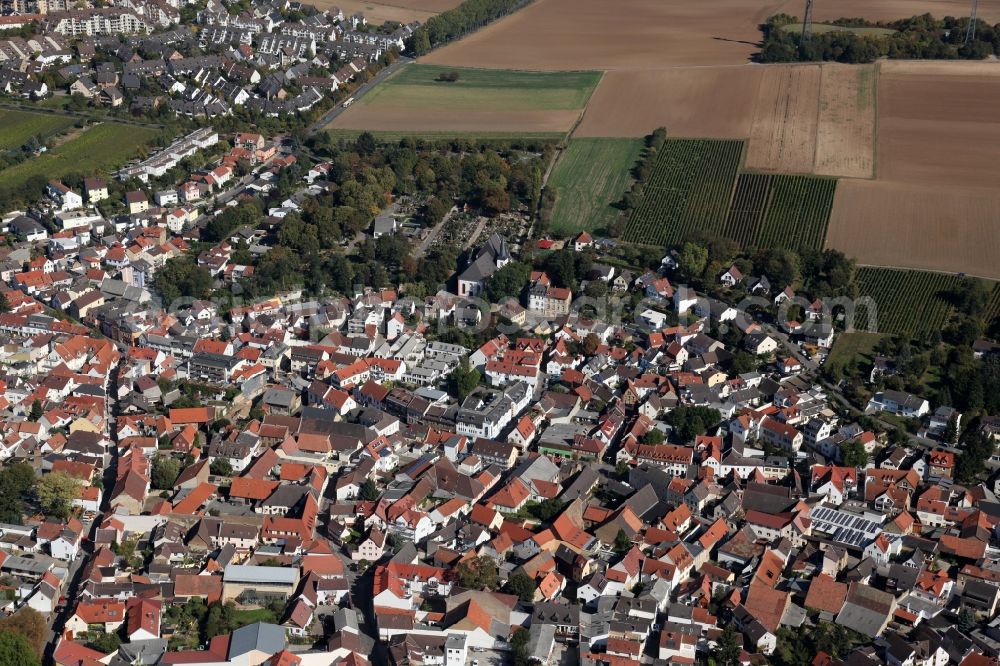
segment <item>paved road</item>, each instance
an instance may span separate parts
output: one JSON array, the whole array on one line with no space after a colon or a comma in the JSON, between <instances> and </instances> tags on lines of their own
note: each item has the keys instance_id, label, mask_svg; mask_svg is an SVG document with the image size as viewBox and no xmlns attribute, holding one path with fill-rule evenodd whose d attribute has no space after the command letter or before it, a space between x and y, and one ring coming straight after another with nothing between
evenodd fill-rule
<instances>
[{"instance_id":1,"label":"paved road","mask_svg":"<svg viewBox=\"0 0 1000 666\"><path fill-rule=\"evenodd\" d=\"M70 618L75 608L77 599L83 583L82 576L85 562L94 554L93 547L96 531L105 518L111 513L110 500L117 476L118 456L118 445L116 433L115 420L118 414L118 373L124 362L124 351L121 346L116 344L122 356L118 366L111 370L111 377L106 388L105 412L106 433L112 442L103 473L103 496L100 511L91 524L90 529L77 558L70 563L68 582L62 593L66 600L65 605L51 614L49 620L49 634L46 639L43 663L53 663L53 654L66 621Z\"/></svg>"},{"instance_id":2,"label":"paved road","mask_svg":"<svg viewBox=\"0 0 1000 666\"><path fill-rule=\"evenodd\" d=\"M413 62L413 58L401 57L399 60L378 72L373 78L356 89L351 96L356 101L370 90L376 85L384 80L404 66ZM309 134L315 134L326 126L347 109L340 103L331 109L315 123L309 128Z\"/></svg>"},{"instance_id":3,"label":"paved road","mask_svg":"<svg viewBox=\"0 0 1000 666\"><path fill-rule=\"evenodd\" d=\"M454 211L449 211L442 219L439 223L432 228L424 239L418 246L413 255L416 260L424 256L441 230L454 213Z\"/></svg>"}]
</instances>

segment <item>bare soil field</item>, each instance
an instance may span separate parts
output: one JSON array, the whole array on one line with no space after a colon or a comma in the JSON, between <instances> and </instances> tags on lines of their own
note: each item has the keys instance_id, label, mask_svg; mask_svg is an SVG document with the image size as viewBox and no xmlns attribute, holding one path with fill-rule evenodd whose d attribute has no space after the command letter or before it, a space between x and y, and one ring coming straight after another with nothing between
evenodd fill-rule
<instances>
[{"instance_id":1,"label":"bare soil field","mask_svg":"<svg viewBox=\"0 0 1000 666\"><path fill-rule=\"evenodd\" d=\"M995 279L1000 278L1000 264L995 260L1000 254L1000 192L982 188L929 188L922 185L846 179L839 182L825 246L843 251L863 264L965 273Z\"/></svg>"},{"instance_id":2,"label":"bare soil field","mask_svg":"<svg viewBox=\"0 0 1000 666\"><path fill-rule=\"evenodd\" d=\"M820 101L814 172L820 175L867 178L873 177L875 117L876 71L874 66L850 66L825 63L822 67Z\"/></svg>"},{"instance_id":3,"label":"bare soil field","mask_svg":"<svg viewBox=\"0 0 1000 666\"><path fill-rule=\"evenodd\" d=\"M758 26L784 4L781 0L618 0L536 0L532 4L474 34L429 54L421 62L458 66L539 70L618 69L657 69L666 66L736 64L748 62L761 38Z\"/></svg>"},{"instance_id":4,"label":"bare soil field","mask_svg":"<svg viewBox=\"0 0 1000 666\"><path fill-rule=\"evenodd\" d=\"M753 169L791 173L810 173L814 164L820 98L821 68L817 65L767 67L764 71L755 105L747 151L746 166Z\"/></svg>"},{"instance_id":5,"label":"bare soil field","mask_svg":"<svg viewBox=\"0 0 1000 666\"><path fill-rule=\"evenodd\" d=\"M617 137L644 136L660 125L666 127L670 137L750 139L747 167L770 171L816 173L821 175L872 178L875 124L875 66L847 66L829 62L820 66L807 65L731 66L607 72L596 89L574 136Z\"/></svg>"},{"instance_id":6,"label":"bare soil field","mask_svg":"<svg viewBox=\"0 0 1000 666\"><path fill-rule=\"evenodd\" d=\"M657 69L670 66L736 64L748 62L762 36L757 27L772 15L782 11L800 17L804 9L801 0L590 0L535 0L532 4L474 34L427 55L422 62L471 67L556 70L595 69ZM968 0L841 0L835 3L817 3L813 21L820 22L846 17L862 17L871 20L895 20L929 12L937 17L968 15ZM979 17L991 23L1000 22L1000 7L995 3L981 3ZM409 7L437 0L392 0Z\"/></svg>"},{"instance_id":7,"label":"bare soil field","mask_svg":"<svg viewBox=\"0 0 1000 666\"><path fill-rule=\"evenodd\" d=\"M658 70L612 71L605 74L591 98L575 136L612 137L644 137L658 127L666 127L670 137L701 137L743 139L749 136L754 104L764 71L763 67L725 66L713 68L678 68Z\"/></svg>"},{"instance_id":8,"label":"bare soil field","mask_svg":"<svg viewBox=\"0 0 1000 666\"><path fill-rule=\"evenodd\" d=\"M1000 99L1000 63L973 63L966 69L938 64L909 63L905 66L887 65L879 73L879 122L877 175L880 180L914 182L937 186L952 185L994 187L1000 177L1000 160L996 160L996 148L1000 143L1000 120L995 111Z\"/></svg>"},{"instance_id":9,"label":"bare soil field","mask_svg":"<svg viewBox=\"0 0 1000 666\"><path fill-rule=\"evenodd\" d=\"M565 133L569 131L580 115L580 110L475 111L466 110L449 113L440 109L419 109L403 114L397 108L368 106L351 109L337 117L327 128L332 129L352 129L389 132L410 131L415 133L432 132L463 134L516 132L521 133Z\"/></svg>"},{"instance_id":10,"label":"bare soil field","mask_svg":"<svg viewBox=\"0 0 1000 666\"><path fill-rule=\"evenodd\" d=\"M422 22L434 15L453 8L459 4L462 0L390 0L386 2L374 2L367 0L317 0L313 3L320 9L340 8L346 17L357 12L362 12L370 23L379 24L388 21L407 23L417 20Z\"/></svg>"}]
</instances>

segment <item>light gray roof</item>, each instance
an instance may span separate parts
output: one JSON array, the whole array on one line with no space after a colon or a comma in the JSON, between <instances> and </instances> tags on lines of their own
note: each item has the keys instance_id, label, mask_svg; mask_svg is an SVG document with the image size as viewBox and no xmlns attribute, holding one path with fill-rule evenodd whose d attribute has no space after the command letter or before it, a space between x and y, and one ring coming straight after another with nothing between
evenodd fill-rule
<instances>
[{"instance_id":1,"label":"light gray roof","mask_svg":"<svg viewBox=\"0 0 1000 666\"><path fill-rule=\"evenodd\" d=\"M233 582L262 583L295 585L298 579L298 573L295 569L287 567L278 567L230 564L224 569L224 582Z\"/></svg>"},{"instance_id":2,"label":"light gray roof","mask_svg":"<svg viewBox=\"0 0 1000 666\"><path fill-rule=\"evenodd\" d=\"M230 661L239 656L255 651L259 651L272 656L286 647L285 631L279 625L259 622L242 627L234 631L231 635L228 657ZM230 565L229 569L236 565Z\"/></svg>"}]
</instances>

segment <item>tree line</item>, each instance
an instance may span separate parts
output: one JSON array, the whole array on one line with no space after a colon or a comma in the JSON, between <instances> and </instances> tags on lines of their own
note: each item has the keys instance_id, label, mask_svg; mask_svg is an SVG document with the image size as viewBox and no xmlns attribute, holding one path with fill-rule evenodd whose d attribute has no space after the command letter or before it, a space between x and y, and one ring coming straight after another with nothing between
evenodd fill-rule
<instances>
[{"instance_id":1,"label":"tree line","mask_svg":"<svg viewBox=\"0 0 1000 666\"><path fill-rule=\"evenodd\" d=\"M466 0L456 7L430 18L409 37L405 45L405 50L409 55L420 56L441 45L459 38L517 10L531 0Z\"/></svg>"},{"instance_id":2,"label":"tree line","mask_svg":"<svg viewBox=\"0 0 1000 666\"><path fill-rule=\"evenodd\" d=\"M778 13L762 26L764 37L757 59L763 63L817 61L834 61L846 63L869 63L881 57L900 59L981 59L1000 53L1000 25L994 26L977 19L974 38L965 42L969 18L946 17L940 20L926 14L890 22L873 22L858 18L841 18L827 24L843 28L839 30L814 31L803 41L798 17ZM881 28L893 31L888 33L854 32L854 28Z\"/></svg>"}]
</instances>

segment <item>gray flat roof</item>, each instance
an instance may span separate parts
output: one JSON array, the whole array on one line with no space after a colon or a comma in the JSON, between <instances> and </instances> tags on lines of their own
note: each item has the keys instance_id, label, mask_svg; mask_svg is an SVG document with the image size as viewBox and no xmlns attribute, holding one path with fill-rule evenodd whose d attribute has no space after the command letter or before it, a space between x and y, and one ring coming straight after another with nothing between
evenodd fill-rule
<instances>
[{"instance_id":1,"label":"gray flat roof","mask_svg":"<svg viewBox=\"0 0 1000 666\"><path fill-rule=\"evenodd\" d=\"M238 582L261 583L295 585L298 580L298 572L295 568L285 567L259 566L249 565L232 565L227 565L224 571L224 582Z\"/></svg>"}]
</instances>

